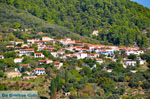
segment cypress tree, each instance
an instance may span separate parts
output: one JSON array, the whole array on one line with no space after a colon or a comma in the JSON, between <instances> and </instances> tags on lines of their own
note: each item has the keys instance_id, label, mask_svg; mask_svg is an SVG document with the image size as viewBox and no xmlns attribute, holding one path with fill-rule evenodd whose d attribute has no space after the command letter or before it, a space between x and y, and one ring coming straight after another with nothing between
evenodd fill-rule
<instances>
[{"instance_id":1,"label":"cypress tree","mask_svg":"<svg viewBox=\"0 0 150 99\"><path fill-rule=\"evenodd\" d=\"M57 90L58 92L61 88L61 84L60 77L57 73L56 80L56 84Z\"/></svg>"},{"instance_id":2,"label":"cypress tree","mask_svg":"<svg viewBox=\"0 0 150 99\"><path fill-rule=\"evenodd\" d=\"M51 86L50 91L51 89L51 95L53 96L55 93L55 84L54 77L51 82Z\"/></svg>"},{"instance_id":3,"label":"cypress tree","mask_svg":"<svg viewBox=\"0 0 150 99\"><path fill-rule=\"evenodd\" d=\"M69 82L68 81L68 72L69 71L65 70L65 83Z\"/></svg>"}]
</instances>

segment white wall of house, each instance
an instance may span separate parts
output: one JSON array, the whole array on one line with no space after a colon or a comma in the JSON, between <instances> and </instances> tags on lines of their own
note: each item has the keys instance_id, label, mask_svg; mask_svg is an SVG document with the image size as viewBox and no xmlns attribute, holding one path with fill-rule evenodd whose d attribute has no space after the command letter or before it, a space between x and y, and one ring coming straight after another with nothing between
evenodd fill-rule
<instances>
[{"instance_id":1,"label":"white wall of house","mask_svg":"<svg viewBox=\"0 0 150 99\"><path fill-rule=\"evenodd\" d=\"M51 52L51 56L52 55L55 57L57 57L57 53L55 52Z\"/></svg>"},{"instance_id":2,"label":"white wall of house","mask_svg":"<svg viewBox=\"0 0 150 99\"><path fill-rule=\"evenodd\" d=\"M14 59L14 63L21 63L23 60L23 58L19 58L21 59Z\"/></svg>"},{"instance_id":3,"label":"white wall of house","mask_svg":"<svg viewBox=\"0 0 150 99\"><path fill-rule=\"evenodd\" d=\"M15 42L15 45L22 44L24 43L22 42Z\"/></svg>"},{"instance_id":4,"label":"white wall of house","mask_svg":"<svg viewBox=\"0 0 150 99\"><path fill-rule=\"evenodd\" d=\"M135 55L139 55L144 53L144 51L138 51L131 50L124 52L128 55L135 54Z\"/></svg>"},{"instance_id":5,"label":"white wall of house","mask_svg":"<svg viewBox=\"0 0 150 99\"><path fill-rule=\"evenodd\" d=\"M60 69L63 65L63 63L59 63L56 65L55 63L54 66L55 67L58 69Z\"/></svg>"},{"instance_id":6,"label":"white wall of house","mask_svg":"<svg viewBox=\"0 0 150 99\"><path fill-rule=\"evenodd\" d=\"M35 69L34 74L39 75L41 75L45 74L45 70L36 70Z\"/></svg>"},{"instance_id":7,"label":"white wall of house","mask_svg":"<svg viewBox=\"0 0 150 99\"><path fill-rule=\"evenodd\" d=\"M42 75L46 73L45 70L45 68L37 68L31 73L38 75Z\"/></svg>"},{"instance_id":8,"label":"white wall of house","mask_svg":"<svg viewBox=\"0 0 150 99\"><path fill-rule=\"evenodd\" d=\"M53 40L52 38L48 37L42 37L43 42L44 41L48 41Z\"/></svg>"},{"instance_id":9,"label":"white wall of house","mask_svg":"<svg viewBox=\"0 0 150 99\"><path fill-rule=\"evenodd\" d=\"M80 53L80 59L83 59L87 57L88 56L87 53Z\"/></svg>"},{"instance_id":10,"label":"white wall of house","mask_svg":"<svg viewBox=\"0 0 150 99\"><path fill-rule=\"evenodd\" d=\"M100 64L104 63L103 62L103 60L97 60L96 62Z\"/></svg>"},{"instance_id":11,"label":"white wall of house","mask_svg":"<svg viewBox=\"0 0 150 99\"><path fill-rule=\"evenodd\" d=\"M145 64L145 61L143 60L139 60L139 64L141 65Z\"/></svg>"},{"instance_id":12,"label":"white wall of house","mask_svg":"<svg viewBox=\"0 0 150 99\"><path fill-rule=\"evenodd\" d=\"M37 58L44 58L44 55L42 54L34 54L34 57Z\"/></svg>"},{"instance_id":13,"label":"white wall of house","mask_svg":"<svg viewBox=\"0 0 150 99\"><path fill-rule=\"evenodd\" d=\"M4 59L4 56L2 55L0 55L0 59Z\"/></svg>"},{"instance_id":14,"label":"white wall of house","mask_svg":"<svg viewBox=\"0 0 150 99\"><path fill-rule=\"evenodd\" d=\"M126 60L125 65L131 66L135 66L136 65L136 61L127 61Z\"/></svg>"}]
</instances>

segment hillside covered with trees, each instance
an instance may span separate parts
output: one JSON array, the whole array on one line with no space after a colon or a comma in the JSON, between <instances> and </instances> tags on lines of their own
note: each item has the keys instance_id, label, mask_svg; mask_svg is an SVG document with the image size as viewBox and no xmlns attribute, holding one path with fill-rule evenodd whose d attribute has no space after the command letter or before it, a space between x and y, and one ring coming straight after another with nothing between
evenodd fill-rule
<instances>
[{"instance_id":1,"label":"hillside covered with trees","mask_svg":"<svg viewBox=\"0 0 150 99\"><path fill-rule=\"evenodd\" d=\"M6 3L20 9L22 9L32 14L33 15L45 20L45 21L63 26L67 27L73 32L75 32L81 35L91 36L91 34L93 30L98 30L100 35L92 37L100 41L104 41L105 44L124 45L129 46L134 44L139 46L142 47L147 47L148 45L149 32L150 24L150 10L136 3L129 0L31 0L2 0L1 3ZM148 30L147 31L147 34L143 34L140 32L144 29Z\"/></svg>"},{"instance_id":2,"label":"hillside covered with trees","mask_svg":"<svg viewBox=\"0 0 150 99\"><path fill-rule=\"evenodd\" d=\"M43 36L52 36L55 38L59 38L70 37L77 40L86 41L84 42L98 43L98 41L86 36L82 36L82 37L78 34L72 32L68 29L64 27L45 22L45 21L36 17L25 11L17 9L12 6L5 4L0 4L0 41L2 41L2 44L1 42L0 46L5 46L3 45L8 44L9 41L16 40L26 40L30 38L39 38Z\"/></svg>"}]
</instances>

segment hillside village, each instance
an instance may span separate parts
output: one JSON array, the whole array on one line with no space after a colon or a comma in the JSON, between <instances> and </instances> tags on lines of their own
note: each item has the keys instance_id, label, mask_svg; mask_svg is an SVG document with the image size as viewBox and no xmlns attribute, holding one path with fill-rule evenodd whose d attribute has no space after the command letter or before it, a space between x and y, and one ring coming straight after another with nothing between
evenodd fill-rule
<instances>
[{"instance_id":1,"label":"hillside village","mask_svg":"<svg viewBox=\"0 0 150 99\"><path fill-rule=\"evenodd\" d=\"M8 85L12 83L7 81L12 79L14 82L18 84L18 80L14 80L13 79L22 79L23 83L25 81L35 80L32 83L37 80L40 80L37 86L39 87L41 79L45 79L44 81L48 80L46 83L49 83L44 85L48 86L44 90L39 92L45 92L46 97L48 97L48 89L47 89L49 85L50 84L51 79L55 78L58 73L60 73L60 77L66 77L66 70L68 70L70 77L67 79L71 79L69 81L70 85L74 80L79 83L78 86L82 85L81 81L82 83L87 75L88 78L89 76L89 83L96 83L95 78L90 78L92 77L88 75L97 75L96 73L100 73L99 75L102 75L102 73L118 73L122 72L127 74L131 73L135 74L136 72L139 73L139 69L137 68L142 68L142 72L143 70L147 70L147 60L140 55L144 55L146 51L131 47L119 46L110 46L108 45L84 43L79 41L73 40L70 38L58 39L54 39L50 37L46 36L44 36L41 38L28 39L25 41L11 41L5 46L6 50L5 53L0 55L0 59L1 63L6 64L4 68L2 69L5 75L2 83L8 84ZM65 78L65 82L61 79L62 84L67 87L63 89L63 95L61 94L60 96L66 96L66 97L74 95L77 91L71 89L69 88L73 88L66 85L68 82ZM130 84L129 75L124 78L125 76L123 78L119 78L117 79L122 79L121 83L123 79L127 79L124 81L129 81L129 86ZM85 90L86 86L91 86L91 85L83 83L84 86L82 90ZM84 96L85 91L81 94L76 96ZM46 77L50 77L50 82ZM18 86L22 86L22 81L21 83L20 81L21 85ZM89 95L93 97L93 94ZM65 71L65 76L64 75L64 69ZM103 76L108 76L107 74ZM122 74L119 76L122 77ZM76 77L76 81L75 79L74 77ZM146 93L142 93L142 95L144 94ZM6 58L6 61L2 61L5 60ZM132 79L132 74L131 77ZM59 94L61 93L60 91Z\"/></svg>"},{"instance_id":2,"label":"hillside village","mask_svg":"<svg viewBox=\"0 0 150 99\"><path fill-rule=\"evenodd\" d=\"M20 93L20 91L37 91L38 99L150 99L150 9L142 6L132 0L58 0L1 0L0 3L0 91L15 91ZM0 98L1 99L1 93Z\"/></svg>"},{"instance_id":3,"label":"hillside village","mask_svg":"<svg viewBox=\"0 0 150 99\"><path fill-rule=\"evenodd\" d=\"M14 63L19 64L19 68L17 68L14 70L21 72L22 72L22 68L27 67L27 68L31 68L31 67L30 64L22 64L23 60L24 60L24 56L31 56L38 59L38 66L40 66L46 64L52 65L56 68L59 69L63 67L63 62L61 61L53 60L47 57L41 52L44 50L49 51L52 56L56 58L61 58L59 59L65 60L72 57L76 57L78 59L84 59L86 58L95 59L97 63L101 64L105 62L100 56L103 55L107 58L112 59L110 60L115 61L118 59L116 58L115 57L115 52L117 52L121 53L121 51L125 53L128 56L133 54L134 55L139 56L140 54L144 54L144 51L142 50L137 49L137 48L112 46L102 45L95 45L87 43L83 43L79 41L72 40L69 38L58 40L53 39L47 36L45 36L40 39L28 39L26 42L26 43L22 41L11 41L12 45L7 45L6 48L13 48L16 53L17 51L17 58L14 58ZM136 66L138 61L140 65L144 65L146 61L141 59L140 57L136 57L138 58L135 60L124 57L124 59L120 62L122 63L124 68L126 68L129 66ZM45 70L45 68L32 68L33 69L31 72L25 71L28 75L41 75L46 73ZM61 45L61 49L60 47L59 50L54 46L57 44ZM0 59L4 59L5 57L2 55L0 55ZM38 49L32 48L32 45L35 45L36 43L36 48ZM111 70L108 70L108 72L111 72ZM93 65L96 66L96 65L97 64Z\"/></svg>"}]
</instances>

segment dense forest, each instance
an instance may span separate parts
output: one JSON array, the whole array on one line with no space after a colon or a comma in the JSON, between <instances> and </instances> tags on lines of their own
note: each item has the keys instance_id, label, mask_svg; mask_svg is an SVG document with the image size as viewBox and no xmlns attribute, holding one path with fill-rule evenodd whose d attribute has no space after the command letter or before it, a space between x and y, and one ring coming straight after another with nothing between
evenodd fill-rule
<instances>
[{"instance_id":1,"label":"dense forest","mask_svg":"<svg viewBox=\"0 0 150 99\"><path fill-rule=\"evenodd\" d=\"M100 41L104 41L106 43L104 44L124 45L129 46L134 44L139 46L142 47L146 47L148 46L148 42L150 23L150 10L136 3L132 2L129 0L31 0L1 0L1 2L6 3L20 9L22 9L32 14L33 15L45 20L45 21L67 27L73 32L77 33L81 35L91 36L92 31L95 30L99 30L99 34L98 36L94 36L92 37ZM141 32L144 28L148 31L147 35L141 33Z\"/></svg>"}]
</instances>

